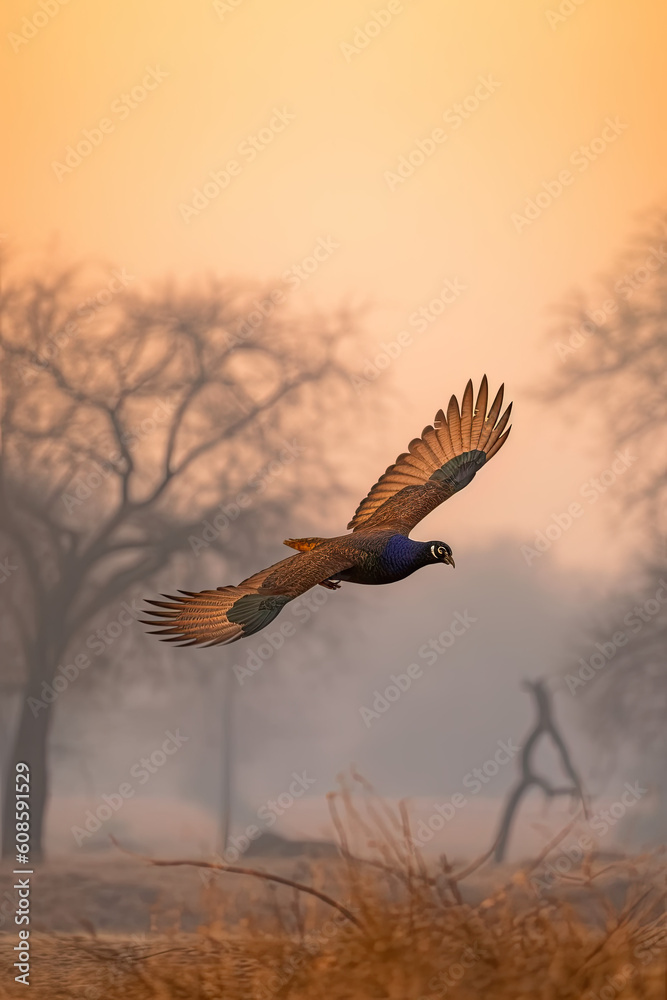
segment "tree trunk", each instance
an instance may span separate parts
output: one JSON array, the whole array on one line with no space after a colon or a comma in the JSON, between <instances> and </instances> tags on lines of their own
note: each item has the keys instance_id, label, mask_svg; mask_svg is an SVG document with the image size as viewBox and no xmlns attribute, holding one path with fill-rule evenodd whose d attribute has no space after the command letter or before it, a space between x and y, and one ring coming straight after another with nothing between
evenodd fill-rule
<instances>
[{"instance_id":1,"label":"tree trunk","mask_svg":"<svg viewBox=\"0 0 667 1000\"><path fill-rule=\"evenodd\" d=\"M38 676L27 686L21 702L20 717L12 750L8 758L3 800L2 823L2 857L12 856L15 852L15 801L15 767L18 762L26 762L30 769L30 857L34 860L41 858L44 852L44 824L49 792L49 778L47 762L48 742L53 714L53 705L31 707L28 698L41 699L43 673L35 671Z\"/></svg>"},{"instance_id":2,"label":"tree trunk","mask_svg":"<svg viewBox=\"0 0 667 1000\"><path fill-rule=\"evenodd\" d=\"M494 851L494 861L501 864L505 859L510 834L515 816L522 798L531 786L530 782L526 782L522 780L514 788L506 804L496 841L496 845Z\"/></svg>"}]
</instances>

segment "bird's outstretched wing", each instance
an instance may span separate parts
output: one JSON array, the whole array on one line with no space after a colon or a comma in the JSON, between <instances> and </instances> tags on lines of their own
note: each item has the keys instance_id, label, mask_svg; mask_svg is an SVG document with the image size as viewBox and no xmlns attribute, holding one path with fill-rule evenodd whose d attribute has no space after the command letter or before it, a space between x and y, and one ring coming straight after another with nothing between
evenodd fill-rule
<instances>
[{"instance_id":1,"label":"bird's outstretched wing","mask_svg":"<svg viewBox=\"0 0 667 1000\"><path fill-rule=\"evenodd\" d=\"M504 387L500 388L487 414L488 385L485 374L474 406L472 380L467 383L460 408L456 397L452 396L445 416L442 410L437 412L433 426L425 427L421 437L411 441L407 452L400 455L380 478L360 504L348 526L353 531L369 528L390 528L407 535L417 523L440 504L467 485L479 470L504 444L511 428L505 430L511 411L511 403L500 417Z\"/></svg>"},{"instance_id":2,"label":"bird's outstretched wing","mask_svg":"<svg viewBox=\"0 0 667 1000\"><path fill-rule=\"evenodd\" d=\"M216 645L235 641L260 630L276 617L287 603L329 577L351 566L354 561L353 555L343 549L336 550L325 544L314 550L295 554L253 575L236 586L227 586L195 593L179 591L183 596L164 595L167 601L147 601L161 610L146 610L154 618L141 623L159 627L152 634L159 635L164 641L190 645Z\"/></svg>"}]
</instances>

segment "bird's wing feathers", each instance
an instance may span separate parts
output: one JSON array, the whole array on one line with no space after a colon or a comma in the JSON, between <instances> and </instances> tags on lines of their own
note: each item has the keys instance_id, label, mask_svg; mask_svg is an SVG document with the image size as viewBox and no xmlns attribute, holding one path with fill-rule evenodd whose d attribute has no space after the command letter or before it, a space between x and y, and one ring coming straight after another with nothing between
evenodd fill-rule
<instances>
[{"instance_id":1,"label":"bird's wing feathers","mask_svg":"<svg viewBox=\"0 0 667 1000\"><path fill-rule=\"evenodd\" d=\"M311 550L299 552L280 561L243 581L240 586L260 589L262 593L287 596L291 599L298 596L329 577L353 565L355 560L355 553L349 550L336 539L332 545L325 544Z\"/></svg>"},{"instance_id":2,"label":"bird's wing feathers","mask_svg":"<svg viewBox=\"0 0 667 1000\"><path fill-rule=\"evenodd\" d=\"M232 642L258 631L274 619L288 602L334 574L350 567L355 558L347 551L327 546L315 551L301 552L285 559L253 575L236 586L229 586L198 592L178 592L184 596L165 595L166 601L148 601L161 610L148 610L155 620L147 620L142 623L158 627L155 633L168 642L175 642L184 645L215 645Z\"/></svg>"},{"instance_id":3,"label":"bird's wing feathers","mask_svg":"<svg viewBox=\"0 0 667 1000\"><path fill-rule=\"evenodd\" d=\"M484 375L474 405L472 380L466 386L460 409L456 397L452 396L445 415L441 409L437 414L433 426L425 427L421 437L410 442L408 452L401 454L379 479L358 507L348 527L354 531L363 528L392 528L407 535L418 522L440 504L469 483L478 471L504 444L510 429L505 430L511 411L511 403L500 417L504 387L500 388L487 414L488 384Z\"/></svg>"}]
</instances>

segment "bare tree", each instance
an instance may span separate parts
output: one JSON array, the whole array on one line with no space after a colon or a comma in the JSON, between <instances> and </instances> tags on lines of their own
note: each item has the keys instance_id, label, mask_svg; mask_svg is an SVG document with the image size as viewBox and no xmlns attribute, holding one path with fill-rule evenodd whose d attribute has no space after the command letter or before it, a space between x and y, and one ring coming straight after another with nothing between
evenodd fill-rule
<instances>
[{"instance_id":1,"label":"bare tree","mask_svg":"<svg viewBox=\"0 0 667 1000\"><path fill-rule=\"evenodd\" d=\"M617 742L619 730L631 738L639 748L664 751L667 713L667 661L664 654L667 635L667 452L667 211L654 211L592 295L574 297L559 318L554 343L561 364L548 391L548 397L570 404L579 416L596 413L606 445L633 466L614 486L618 512L618 532L639 539L634 565L628 565L628 576L637 581L619 594L602 612L592 637L612 652L608 663L585 692L594 705L599 734ZM623 645L613 643L613 635L621 630L627 638Z\"/></svg>"},{"instance_id":2,"label":"bare tree","mask_svg":"<svg viewBox=\"0 0 667 1000\"><path fill-rule=\"evenodd\" d=\"M131 597L140 583L146 588L174 557L210 556L223 535L225 569L230 571L257 543L241 526L243 509L260 500L262 476L249 483L247 474L268 461L289 461L289 433L317 435L317 419L346 400L350 382L338 358L340 343L352 326L347 314L306 324L288 315L284 302L213 281L200 290L179 291L171 286L143 296L129 287L125 272L115 272L96 287L77 268L30 275L14 273L5 278L0 297L0 348L3 364L0 464L0 526L13 568L0 589L0 601L12 619L16 658L4 669L20 681L22 694L10 761L29 760L32 773L32 851L38 856L43 849L44 819L49 792L49 734L59 695L99 655L106 655L121 630L134 628L140 605ZM13 782L6 785L3 814L3 850L12 852ZM240 529L223 534L225 521Z\"/></svg>"},{"instance_id":3,"label":"bare tree","mask_svg":"<svg viewBox=\"0 0 667 1000\"><path fill-rule=\"evenodd\" d=\"M535 724L524 744L518 759L520 777L507 798L494 846L494 860L499 863L505 860L509 839L517 811L524 796L534 787L539 788L548 800L565 796L581 800L585 813L587 809L586 799L580 779L575 769L565 742L555 721L550 692L544 680L527 681L522 686L533 696L536 710ZM537 772L533 758L542 737L550 738L558 752L563 769L571 784L557 787Z\"/></svg>"}]
</instances>

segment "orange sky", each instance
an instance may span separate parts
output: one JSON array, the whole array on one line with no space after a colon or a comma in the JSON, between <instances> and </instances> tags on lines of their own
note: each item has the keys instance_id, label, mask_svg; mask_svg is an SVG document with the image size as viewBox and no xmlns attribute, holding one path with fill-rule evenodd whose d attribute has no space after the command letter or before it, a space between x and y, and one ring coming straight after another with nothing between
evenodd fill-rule
<instances>
[{"instance_id":1,"label":"orange sky","mask_svg":"<svg viewBox=\"0 0 667 1000\"><path fill-rule=\"evenodd\" d=\"M450 536L470 539L501 531L524 532L526 541L578 496L582 483L608 466L610 456L593 452L594 439L564 431L526 399L526 388L561 363L545 341L551 309L575 285L589 286L636 227L638 214L663 199L667 136L664 126L666 8L649 0L629 4L614 0L448 3L431 0L325 2L237 0L183 4L41 0L8 0L0 13L3 93L12 95L0 108L5 139L0 230L21 249L37 249L57 233L65 255L102 257L146 282L167 272L184 277L210 270L276 282L323 239L338 245L289 295L295 310L350 299L374 304L370 320L378 346L409 329L413 340L392 365L397 420L386 428L387 463L468 378L488 371L492 383L505 379L519 404L513 439L483 488L452 501ZM611 546L602 501L563 540L554 556L575 565ZM421 333L408 318L440 292L448 278L466 288ZM572 180L520 233L512 217L566 169ZM233 159L230 183L195 215L184 210L200 187ZM59 166L86 130L97 144L67 171ZM417 166L403 182L389 175L410 155ZM586 168L575 151L604 134ZM422 165L417 146L435 134Z\"/></svg>"}]
</instances>

